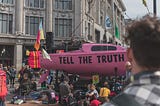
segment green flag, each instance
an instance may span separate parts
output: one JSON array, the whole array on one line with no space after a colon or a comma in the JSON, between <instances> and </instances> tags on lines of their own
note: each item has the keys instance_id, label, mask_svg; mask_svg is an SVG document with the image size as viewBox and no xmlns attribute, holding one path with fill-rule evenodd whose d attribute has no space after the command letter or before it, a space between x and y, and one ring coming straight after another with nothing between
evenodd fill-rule
<instances>
[{"instance_id":1,"label":"green flag","mask_svg":"<svg viewBox=\"0 0 160 106\"><path fill-rule=\"evenodd\" d=\"M120 35L119 29L117 24L115 22L115 35L117 39L118 37L119 39Z\"/></svg>"},{"instance_id":2,"label":"green flag","mask_svg":"<svg viewBox=\"0 0 160 106\"><path fill-rule=\"evenodd\" d=\"M146 8L147 6L147 4L146 0L142 0L143 3Z\"/></svg>"}]
</instances>

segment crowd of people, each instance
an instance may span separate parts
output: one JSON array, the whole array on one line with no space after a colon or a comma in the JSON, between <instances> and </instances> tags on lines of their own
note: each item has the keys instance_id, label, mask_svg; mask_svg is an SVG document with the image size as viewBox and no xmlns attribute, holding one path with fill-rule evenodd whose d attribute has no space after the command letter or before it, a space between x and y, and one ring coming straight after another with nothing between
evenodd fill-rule
<instances>
[{"instance_id":1,"label":"crowd of people","mask_svg":"<svg viewBox=\"0 0 160 106\"><path fill-rule=\"evenodd\" d=\"M87 102L85 103L89 105L90 103L93 104L95 103L92 101L101 101L98 103L103 103L111 98L111 94L114 96L120 92L121 92L124 82L122 77L117 77L115 80L115 77L107 77L106 82L103 84L98 85L98 84L95 85L91 83L83 83L85 84L79 85L82 87L77 88L76 85L75 76L69 76L66 74L62 73L61 78L60 76L58 81L59 81L58 85L55 84L55 78L53 78L54 74L54 72L43 69L39 69L39 71L35 71L39 73L38 74L31 68L27 65L22 67L21 70L17 71L14 66L10 67L3 67L2 63L1 65L0 63L0 68L6 72L7 78L6 77L8 87L16 88L15 89L14 94L21 96L28 95L30 92L37 91L37 84L40 83L41 83L41 89L48 88L46 89L51 88L50 85L52 85L52 90L59 93L59 102L63 104L64 98L68 97L69 96L73 97L76 95L74 95L76 90L83 90L81 91L86 93L82 96L85 96L87 99L88 103ZM40 81L40 77L48 72L46 79L41 82ZM57 86L58 86L58 91L54 88ZM19 80L15 81L15 78ZM83 86L88 84L88 87L86 85L85 87ZM85 88L86 90L85 90L80 88ZM16 85L15 87L15 83L16 81ZM113 93L114 91L115 93L115 94ZM36 81L37 78L37 83ZM85 99L84 97L83 100Z\"/></svg>"}]
</instances>

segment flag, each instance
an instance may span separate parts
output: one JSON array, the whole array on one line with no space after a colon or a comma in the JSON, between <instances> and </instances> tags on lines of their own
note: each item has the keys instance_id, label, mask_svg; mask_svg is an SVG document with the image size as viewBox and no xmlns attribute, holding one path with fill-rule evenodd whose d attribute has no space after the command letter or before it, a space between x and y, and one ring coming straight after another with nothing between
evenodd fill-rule
<instances>
[{"instance_id":1,"label":"flag","mask_svg":"<svg viewBox=\"0 0 160 106\"><path fill-rule=\"evenodd\" d=\"M40 61L40 51L31 51L29 55L28 62L28 63L31 68L41 68Z\"/></svg>"},{"instance_id":2,"label":"flag","mask_svg":"<svg viewBox=\"0 0 160 106\"><path fill-rule=\"evenodd\" d=\"M115 34L116 38L119 38L120 36L119 29L117 23L115 23Z\"/></svg>"},{"instance_id":3,"label":"flag","mask_svg":"<svg viewBox=\"0 0 160 106\"><path fill-rule=\"evenodd\" d=\"M44 59L50 59L48 60L52 61L50 56L42 47L42 55Z\"/></svg>"},{"instance_id":4,"label":"flag","mask_svg":"<svg viewBox=\"0 0 160 106\"><path fill-rule=\"evenodd\" d=\"M147 6L146 0L142 0L143 3L146 8Z\"/></svg>"},{"instance_id":5,"label":"flag","mask_svg":"<svg viewBox=\"0 0 160 106\"><path fill-rule=\"evenodd\" d=\"M111 29L112 27L112 26L111 22L110 17L106 16L105 23L105 24L106 29Z\"/></svg>"},{"instance_id":6,"label":"flag","mask_svg":"<svg viewBox=\"0 0 160 106\"><path fill-rule=\"evenodd\" d=\"M37 36L36 41L34 45L34 48L38 51L40 47L40 40L43 39L44 39L44 35L42 25L42 20L39 25L39 28Z\"/></svg>"},{"instance_id":7,"label":"flag","mask_svg":"<svg viewBox=\"0 0 160 106\"><path fill-rule=\"evenodd\" d=\"M44 34L42 25L42 21L41 21L39 26L40 36L40 40L44 40Z\"/></svg>"}]
</instances>

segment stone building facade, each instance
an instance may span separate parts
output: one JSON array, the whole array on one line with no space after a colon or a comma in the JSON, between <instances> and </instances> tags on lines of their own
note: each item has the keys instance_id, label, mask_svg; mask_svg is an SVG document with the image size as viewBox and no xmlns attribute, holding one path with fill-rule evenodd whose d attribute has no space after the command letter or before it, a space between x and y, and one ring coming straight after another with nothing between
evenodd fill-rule
<instances>
[{"instance_id":1,"label":"stone building facade","mask_svg":"<svg viewBox=\"0 0 160 106\"><path fill-rule=\"evenodd\" d=\"M27 50L34 50L33 46L35 42L38 29L40 21L44 22L43 23L43 28L44 32L53 32L53 39L54 45L58 44L62 41L67 42L72 38L85 39L83 40L90 41L100 43L115 42L118 44L122 44L122 37L124 30L124 18L123 14L126 9L124 5L122 0L0 0L0 63L6 65L15 65L18 70L22 67L22 63L26 63L25 62L27 58L25 54ZM117 24L120 32L120 37L116 38L114 35L115 31L115 25L113 24ZM111 28L106 28L106 17L110 17L111 23L112 24ZM46 41L41 41L44 42Z\"/></svg>"}]
</instances>

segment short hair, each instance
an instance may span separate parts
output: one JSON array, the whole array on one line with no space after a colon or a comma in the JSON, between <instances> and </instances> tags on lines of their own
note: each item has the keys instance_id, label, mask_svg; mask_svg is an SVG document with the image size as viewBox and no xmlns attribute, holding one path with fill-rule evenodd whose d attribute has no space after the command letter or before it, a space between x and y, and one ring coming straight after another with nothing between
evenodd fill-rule
<instances>
[{"instance_id":1,"label":"short hair","mask_svg":"<svg viewBox=\"0 0 160 106\"><path fill-rule=\"evenodd\" d=\"M160 68L160 21L157 17L153 16L146 16L142 18L144 19L137 20L133 22L130 26L129 25L127 29L128 33L128 36L126 38L127 41L129 41L130 48L133 50L133 55L138 65L145 67L152 70L156 70L156 69Z\"/></svg>"},{"instance_id":2,"label":"short hair","mask_svg":"<svg viewBox=\"0 0 160 106\"><path fill-rule=\"evenodd\" d=\"M69 82L69 80L68 76L66 76L64 77L64 81L65 81Z\"/></svg>"}]
</instances>

